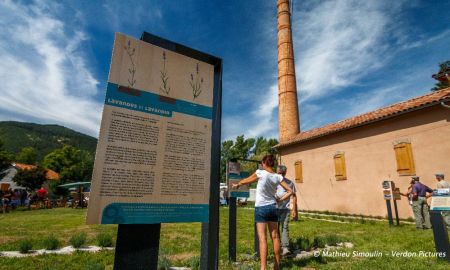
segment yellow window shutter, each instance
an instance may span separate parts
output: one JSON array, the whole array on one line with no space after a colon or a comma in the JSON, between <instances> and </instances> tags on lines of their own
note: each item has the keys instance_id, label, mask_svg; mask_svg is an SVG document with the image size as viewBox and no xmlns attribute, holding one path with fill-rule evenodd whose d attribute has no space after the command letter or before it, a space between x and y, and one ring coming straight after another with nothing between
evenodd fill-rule
<instances>
[{"instance_id":1,"label":"yellow window shutter","mask_svg":"<svg viewBox=\"0 0 450 270\"><path fill-rule=\"evenodd\" d=\"M334 156L335 170L336 181L337 180L346 180L347 178L346 174L346 170L345 157L343 153L339 153Z\"/></svg>"},{"instance_id":2,"label":"yellow window shutter","mask_svg":"<svg viewBox=\"0 0 450 270\"><path fill-rule=\"evenodd\" d=\"M296 162L295 163L295 181L298 183L303 183L302 165L302 161L298 161Z\"/></svg>"},{"instance_id":3,"label":"yellow window shutter","mask_svg":"<svg viewBox=\"0 0 450 270\"><path fill-rule=\"evenodd\" d=\"M411 143L406 142L402 142L395 145L394 148L396 157L397 165L397 172L401 175L414 175L415 173L415 168L412 150Z\"/></svg>"}]
</instances>

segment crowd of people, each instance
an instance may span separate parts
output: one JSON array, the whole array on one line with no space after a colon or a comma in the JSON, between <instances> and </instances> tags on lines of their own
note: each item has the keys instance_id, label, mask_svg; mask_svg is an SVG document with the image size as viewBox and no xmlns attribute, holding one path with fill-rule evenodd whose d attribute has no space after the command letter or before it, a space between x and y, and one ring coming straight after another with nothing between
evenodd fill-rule
<instances>
[{"instance_id":1,"label":"crowd of people","mask_svg":"<svg viewBox=\"0 0 450 270\"><path fill-rule=\"evenodd\" d=\"M29 192L25 189L13 189L9 188L5 190L0 190L0 201L3 214L9 212L20 206L29 208L33 203L37 202L45 206L48 200L48 191L42 186L41 188L36 190L32 192Z\"/></svg>"}]
</instances>

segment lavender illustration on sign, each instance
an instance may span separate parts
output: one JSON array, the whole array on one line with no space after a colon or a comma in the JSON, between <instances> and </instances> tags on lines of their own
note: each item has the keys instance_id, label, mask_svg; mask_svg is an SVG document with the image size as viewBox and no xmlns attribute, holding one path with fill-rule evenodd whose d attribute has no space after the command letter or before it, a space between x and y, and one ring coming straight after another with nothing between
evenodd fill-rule
<instances>
[{"instance_id":1,"label":"lavender illustration on sign","mask_svg":"<svg viewBox=\"0 0 450 270\"><path fill-rule=\"evenodd\" d=\"M161 71L160 69L160 76L162 83L160 87L160 90L168 96L171 89L169 86L168 81L169 79L166 68L166 53L164 50L162 55L163 59L163 67Z\"/></svg>"},{"instance_id":2,"label":"lavender illustration on sign","mask_svg":"<svg viewBox=\"0 0 450 270\"><path fill-rule=\"evenodd\" d=\"M135 78L136 68L134 60L135 50L136 49L131 47L131 42L129 39L128 42L126 46L124 46L124 48L129 58L131 63L131 67L129 68L128 69L129 74L128 83L128 87L133 88L136 82Z\"/></svg>"},{"instance_id":3,"label":"lavender illustration on sign","mask_svg":"<svg viewBox=\"0 0 450 270\"><path fill-rule=\"evenodd\" d=\"M202 90L201 88L203 83L203 78L199 76L199 65L197 62L196 68L196 72L195 76L192 74L190 75L191 79L189 82L192 89L193 95L193 99L195 100L201 94Z\"/></svg>"}]
</instances>

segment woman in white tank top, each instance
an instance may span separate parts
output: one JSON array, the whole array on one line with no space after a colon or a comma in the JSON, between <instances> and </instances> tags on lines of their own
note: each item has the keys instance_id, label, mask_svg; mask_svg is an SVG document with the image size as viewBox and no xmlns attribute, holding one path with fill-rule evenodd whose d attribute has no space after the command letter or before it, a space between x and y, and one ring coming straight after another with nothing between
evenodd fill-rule
<instances>
[{"instance_id":1,"label":"woman in white tank top","mask_svg":"<svg viewBox=\"0 0 450 270\"><path fill-rule=\"evenodd\" d=\"M240 181L232 186L233 188L252 183L257 182L255 209L255 221L257 225L257 231L259 239L259 243L261 263L260 270L265 270L267 265L267 244L266 227L268 227L271 239L272 239L275 260L274 267L275 270L279 270L280 258L280 238L278 228L278 216L276 204L277 200L276 196L277 186L280 185L286 190L286 194L281 198L277 199L281 201L288 198L292 193L291 188L283 181L283 177L280 175L275 173L273 169L275 161L274 155L266 155L262 160L262 170L258 170L250 176Z\"/></svg>"}]
</instances>

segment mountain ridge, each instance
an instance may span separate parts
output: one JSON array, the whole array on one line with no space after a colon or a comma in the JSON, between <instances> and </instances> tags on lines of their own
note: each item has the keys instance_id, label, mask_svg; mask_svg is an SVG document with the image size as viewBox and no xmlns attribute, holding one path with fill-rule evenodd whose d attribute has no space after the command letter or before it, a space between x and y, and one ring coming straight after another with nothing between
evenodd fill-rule
<instances>
[{"instance_id":1,"label":"mountain ridge","mask_svg":"<svg viewBox=\"0 0 450 270\"><path fill-rule=\"evenodd\" d=\"M3 143L3 148L8 151L15 154L19 153L23 147L32 147L36 149L39 162L49 153L56 149L61 148L66 145L70 145L80 149L88 151L95 155L97 139L93 137L57 124L39 124L26 122L10 121L0 121L0 139Z\"/></svg>"}]
</instances>

